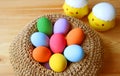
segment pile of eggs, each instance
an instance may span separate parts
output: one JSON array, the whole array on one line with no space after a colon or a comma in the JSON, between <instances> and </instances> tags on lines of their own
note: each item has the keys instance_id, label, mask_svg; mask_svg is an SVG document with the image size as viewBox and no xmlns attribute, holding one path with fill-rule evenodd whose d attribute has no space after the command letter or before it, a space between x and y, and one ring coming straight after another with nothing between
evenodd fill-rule
<instances>
[{"instance_id":1,"label":"pile of eggs","mask_svg":"<svg viewBox=\"0 0 120 76\"><path fill-rule=\"evenodd\" d=\"M47 18L46 17L42 17L37 20L37 26L38 32L34 32L30 37L31 43L36 47L33 49L32 56L35 61L40 62L40 63L45 65L47 69L48 68L49 68L56 72L61 72L65 70L67 66L67 63L70 62L78 62L82 60L84 56L84 51L80 45L83 41L85 37L84 38L84 33L82 29L80 28L75 28L71 30L70 29L70 25L68 21L66 21L68 20L64 18L60 18L54 23L54 27L51 21Z\"/></svg>"}]
</instances>

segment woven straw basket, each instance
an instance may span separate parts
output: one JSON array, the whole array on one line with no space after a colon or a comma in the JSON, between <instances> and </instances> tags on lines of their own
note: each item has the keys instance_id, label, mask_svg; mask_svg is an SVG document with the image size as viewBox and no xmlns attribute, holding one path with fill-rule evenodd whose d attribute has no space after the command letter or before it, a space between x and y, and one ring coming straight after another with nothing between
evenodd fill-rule
<instances>
[{"instance_id":1,"label":"woven straw basket","mask_svg":"<svg viewBox=\"0 0 120 76\"><path fill-rule=\"evenodd\" d=\"M85 56L83 60L82 58L82 61L75 63L70 63L68 67L67 67L65 71L58 73L55 72L51 70L47 69L38 62L35 61L32 57L32 51L34 48L30 41L30 35L35 32L37 31L36 24L36 20L38 19L33 20L32 22L25 26L23 30L17 35L11 44L10 49L10 60L14 70L16 74L16 76L94 76L98 75L98 73L101 67L102 63L102 55L103 53L101 44L101 40L97 33L94 31L81 21L75 18L74 18L59 14L48 14L46 15L42 15L50 19L52 22L53 23L59 18L66 18L72 26L72 28L78 27L82 28L84 32L86 37L84 41L81 46L82 46L84 50L86 55Z\"/></svg>"}]
</instances>

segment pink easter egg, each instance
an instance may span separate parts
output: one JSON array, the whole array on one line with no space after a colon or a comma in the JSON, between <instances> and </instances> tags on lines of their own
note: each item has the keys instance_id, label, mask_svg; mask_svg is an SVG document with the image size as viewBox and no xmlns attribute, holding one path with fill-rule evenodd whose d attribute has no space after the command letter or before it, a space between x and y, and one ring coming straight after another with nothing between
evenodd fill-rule
<instances>
[{"instance_id":1,"label":"pink easter egg","mask_svg":"<svg viewBox=\"0 0 120 76\"><path fill-rule=\"evenodd\" d=\"M53 53L62 53L67 44L66 40L63 34L57 33L55 34L53 34L50 39L50 47Z\"/></svg>"}]
</instances>

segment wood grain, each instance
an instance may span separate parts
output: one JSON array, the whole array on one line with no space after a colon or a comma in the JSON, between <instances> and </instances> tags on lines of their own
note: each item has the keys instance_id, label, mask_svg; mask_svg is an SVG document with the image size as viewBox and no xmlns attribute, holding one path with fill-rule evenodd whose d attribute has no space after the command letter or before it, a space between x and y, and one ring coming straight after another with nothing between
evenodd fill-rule
<instances>
[{"instance_id":1,"label":"wood grain","mask_svg":"<svg viewBox=\"0 0 120 76\"><path fill-rule=\"evenodd\" d=\"M15 76L15 75L9 60L9 46L11 42L20 30L28 23L35 18L41 15L49 13L61 13L63 14L62 6L64 2L64 0L0 0L0 50L0 76ZM104 52L104 65L102 71L100 72L100 76L120 76L120 0L89 0L89 4L90 10L96 3L100 2L105 1L112 3L116 9L117 16L116 21L117 24L116 25L114 29L104 32L98 32L103 40ZM88 24L87 17L81 19Z\"/></svg>"}]
</instances>

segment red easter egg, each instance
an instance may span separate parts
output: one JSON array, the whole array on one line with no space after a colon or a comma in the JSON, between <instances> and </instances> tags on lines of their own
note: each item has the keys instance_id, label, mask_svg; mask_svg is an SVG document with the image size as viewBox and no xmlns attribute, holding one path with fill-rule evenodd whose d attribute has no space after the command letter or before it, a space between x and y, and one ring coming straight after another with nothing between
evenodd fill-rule
<instances>
[{"instance_id":1,"label":"red easter egg","mask_svg":"<svg viewBox=\"0 0 120 76\"><path fill-rule=\"evenodd\" d=\"M53 53L62 53L67 44L66 40L63 34L57 33L55 34L53 34L50 39L50 47Z\"/></svg>"}]
</instances>

